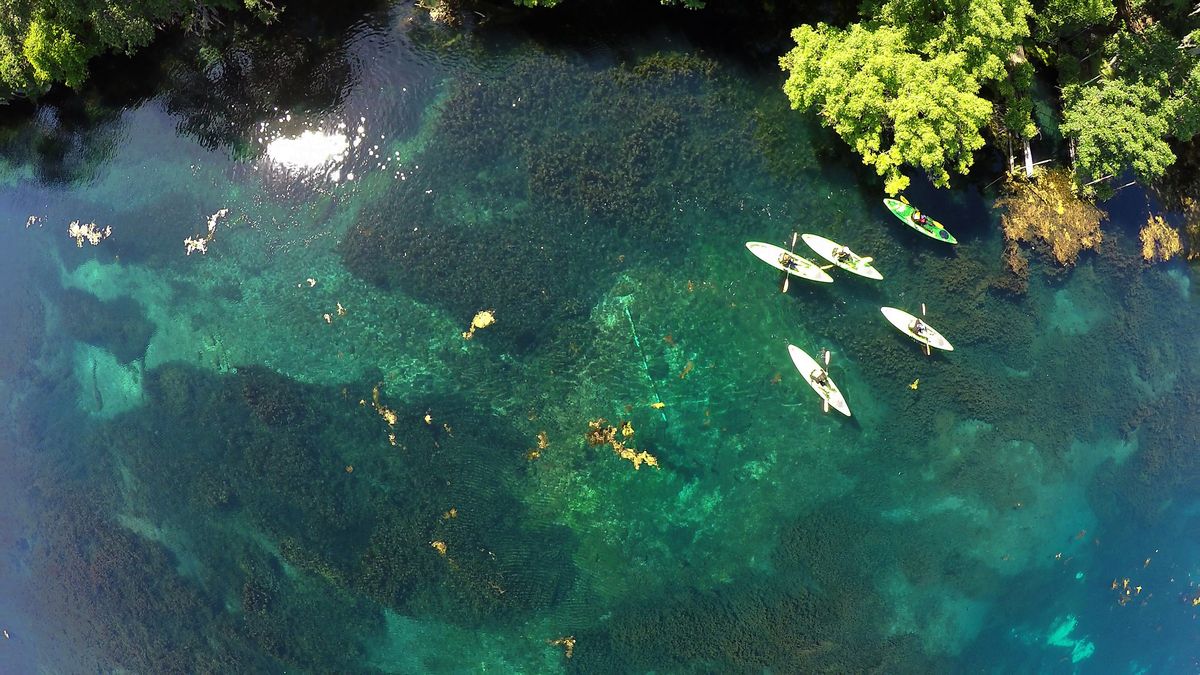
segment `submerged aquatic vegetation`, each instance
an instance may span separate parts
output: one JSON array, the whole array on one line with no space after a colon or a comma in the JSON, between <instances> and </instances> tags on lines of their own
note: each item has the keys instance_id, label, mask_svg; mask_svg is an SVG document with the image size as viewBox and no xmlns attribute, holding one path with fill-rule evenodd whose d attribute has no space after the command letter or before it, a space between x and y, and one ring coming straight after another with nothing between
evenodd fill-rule
<instances>
[{"instance_id":1,"label":"submerged aquatic vegetation","mask_svg":"<svg viewBox=\"0 0 1200 675\"><path fill-rule=\"evenodd\" d=\"M1200 257L1200 143L1192 143L1181 148L1179 164L1154 186L1156 195L1163 201L1165 208L1180 214L1183 222L1181 232L1189 261Z\"/></svg>"},{"instance_id":2,"label":"submerged aquatic vegetation","mask_svg":"<svg viewBox=\"0 0 1200 675\"><path fill-rule=\"evenodd\" d=\"M1011 241L1006 244L1002 260L1010 274L1003 277L996 283L997 287L1017 293L1024 293L1028 290L1029 274L1030 267L1028 259L1016 242Z\"/></svg>"},{"instance_id":3,"label":"submerged aquatic vegetation","mask_svg":"<svg viewBox=\"0 0 1200 675\"><path fill-rule=\"evenodd\" d=\"M155 400L169 393L163 387L188 386L193 404L187 414L209 420L205 433L189 435L190 452L175 453L165 464L137 445L143 434L155 434L167 443L185 442L171 416L159 412L154 419L127 419L117 434L136 478L153 487L170 476L220 474L226 517L242 519L277 546L286 562L343 592L353 591L402 613L432 612L449 621L470 623L501 622L556 603L573 574L567 555L571 538L519 516L526 511L504 485L526 465L520 439L497 422L452 399L428 399L384 406L376 401L398 445L411 451L400 455L379 452L382 444L362 418L364 407L348 403L332 389L299 384L268 371L251 368L223 379L170 365L153 373L148 391ZM187 518L203 503L147 496L144 508L168 520ZM427 410L455 411L455 432L421 419ZM172 494L189 494L188 486L176 486Z\"/></svg>"},{"instance_id":4,"label":"submerged aquatic vegetation","mask_svg":"<svg viewBox=\"0 0 1200 675\"><path fill-rule=\"evenodd\" d=\"M103 657L94 670L217 672L341 672L462 670L522 655L495 670L606 672L946 672L1008 629L1054 585L1068 563L1083 567L1098 546L1088 540L1052 563L1050 555L1076 529L1099 532L1126 516L1122 506L1093 526L1087 507L1127 499L1141 522L1168 507L1162 486L1187 486L1197 472L1186 455L1187 422L1152 419L1172 394L1166 416L1188 417L1196 393L1170 373L1189 373L1168 334L1188 335L1184 311L1155 316L1187 293L1186 276L1158 286L1120 231L1047 288L1046 265L1011 241L1005 249L986 227L987 204L969 193L930 207L964 228L964 247L935 249L906 229L871 221L880 209L874 192L847 179L844 165L817 161L804 133L711 59L686 55L566 57L486 51L483 31L461 36L488 59L454 65L428 79L448 84L420 145L404 143L405 179L382 171L312 194L272 196L238 183L218 195L161 194L120 212L121 236L92 255L121 253L123 269L160 278L165 292L146 308L160 325L153 346L191 348L161 317L197 325L248 326L222 375L174 363L147 370L144 405L75 438L45 444L61 485L38 483L51 502L86 481L100 487L75 506L55 503L54 517L79 523L54 533L37 568L40 594L66 578L73 607L53 607L82 630L113 615L139 623L96 631ZM888 263L888 283L779 290L773 274L746 262L741 240L783 238L797 219ZM178 258L178 233L155 234L156 224L226 203L246 214L245 242L199 269ZM854 424L823 418L779 348L783 339L834 350L836 375L862 414ZM902 302L912 312L922 302L959 351L926 357L878 319L877 306ZM261 44L211 59L217 90L264 77ZM1127 418L1129 459L1081 496L1115 419ZM350 90L347 106L405 102L404 80L386 79L375 95L375 62L363 59L363 88ZM39 351L38 337L6 332L0 373L26 372ZM74 377L44 387L61 409L74 411ZM39 295L0 304L41 326ZM257 104L211 114L213 130L258 110ZM501 317L469 350L459 339L463 317L473 317L468 334ZM624 415L613 422L593 420L582 443L580 424L594 410ZM243 284L219 303L212 292L222 278ZM106 587L91 596L79 590L98 578ZM1067 588L1055 604L1078 602Z\"/></svg>"},{"instance_id":5,"label":"submerged aquatic vegetation","mask_svg":"<svg viewBox=\"0 0 1200 675\"><path fill-rule=\"evenodd\" d=\"M476 330L486 328L492 325L495 321L494 310L481 310L475 314L467 331L462 332L462 337L467 340L473 339Z\"/></svg>"},{"instance_id":6,"label":"submerged aquatic vegetation","mask_svg":"<svg viewBox=\"0 0 1200 675\"><path fill-rule=\"evenodd\" d=\"M537 443L536 448L530 449L526 454L526 458L530 461L538 459L541 455L542 451L548 448L550 444L546 431L543 430L538 432L537 437Z\"/></svg>"},{"instance_id":7,"label":"submerged aquatic vegetation","mask_svg":"<svg viewBox=\"0 0 1200 675\"><path fill-rule=\"evenodd\" d=\"M549 644L562 647L564 651L564 657L569 660L573 657L576 643L576 640L574 636L566 636L547 641Z\"/></svg>"},{"instance_id":8,"label":"submerged aquatic vegetation","mask_svg":"<svg viewBox=\"0 0 1200 675\"><path fill-rule=\"evenodd\" d=\"M1106 217L1105 213L1075 193L1073 178L1067 170L1038 168L1032 181L1017 177L1012 178L1006 187L1006 194L996 201L996 207L1005 210L1001 220L1005 236L1008 240L1047 245L1053 258L1062 265L1073 265L1082 251L1097 248L1103 238L1099 223Z\"/></svg>"},{"instance_id":9,"label":"submerged aquatic vegetation","mask_svg":"<svg viewBox=\"0 0 1200 675\"><path fill-rule=\"evenodd\" d=\"M905 664L919 673L921 664L931 667L934 662L923 655L914 636L902 633L884 638L883 606L868 574L885 568L885 556L879 555L886 543L870 533L868 520L859 521L835 514L843 508L853 514L856 510L844 503L808 515L794 527L813 536L799 537L790 530L771 556L778 572L770 577L748 575L709 591L691 589L663 598L631 599L617 609L612 618L592 630L575 632L578 642L573 672L621 672L672 671L704 664L705 669L722 672L836 672L891 671ZM854 565L843 565L855 557Z\"/></svg>"},{"instance_id":10,"label":"submerged aquatic vegetation","mask_svg":"<svg viewBox=\"0 0 1200 675\"><path fill-rule=\"evenodd\" d=\"M1159 262L1169 260L1183 251L1182 242L1178 231L1166 223L1161 216L1151 215L1139 233L1142 247L1142 257L1148 262Z\"/></svg>"},{"instance_id":11,"label":"submerged aquatic vegetation","mask_svg":"<svg viewBox=\"0 0 1200 675\"><path fill-rule=\"evenodd\" d=\"M229 209L223 208L210 216L207 221L207 230L206 235L186 238L184 241L186 255L196 252L203 254L207 254L207 246L215 237L218 222L229 214Z\"/></svg>"},{"instance_id":12,"label":"submerged aquatic vegetation","mask_svg":"<svg viewBox=\"0 0 1200 675\"><path fill-rule=\"evenodd\" d=\"M437 109L428 143L412 165L421 167L379 199L368 204L339 247L344 263L355 275L386 288L395 288L456 314L474 313L483 305L504 318L504 330L489 340L503 349L522 353L552 338L555 327L579 321L621 270L640 263L679 260L694 230L692 213L736 213L736 200L728 192L755 158L744 158L741 149L751 144L750 107L735 81L711 59L689 54L652 54L625 64L599 68L566 57L524 53L508 56L483 78L473 74L450 81L448 94Z\"/></svg>"},{"instance_id":13,"label":"submerged aquatic vegetation","mask_svg":"<svg viewBox=\"0 0 1200 675\"><path fill-rule=\"evenodd\" d=\"M621 439L617 438L618 428L608 424L604 418L599 418L588 422L587 442L592 446L608 444L619 457L632 463L636 471L643 463L654 468L660 468L657 458L644 450L639 452L634 448L626 446L624 439L630 439L635 433L631 423L623 420L619 428Z\"/></svg>"},{"instance_id":14,"label":"submerged aquatic vegetation","mask_svg":"<svg viewBox=\"0 0 1200 675\"><path fill-rule=\"evenodd\" d=\"M100 229L95 222L87 223L81 223L81 221L72 221L68 227L68 236L75 240L77 247L82 248L85 240L93 246L97 246L105 239L111 236L113 231L111 226L106 226Z\"/></svg>"}]
</instances>

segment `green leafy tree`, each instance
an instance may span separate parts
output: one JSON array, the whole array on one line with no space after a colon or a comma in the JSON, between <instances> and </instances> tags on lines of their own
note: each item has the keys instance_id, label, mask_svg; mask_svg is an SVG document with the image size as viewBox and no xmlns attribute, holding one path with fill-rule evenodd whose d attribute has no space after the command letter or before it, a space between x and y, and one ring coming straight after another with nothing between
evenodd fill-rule
<instances>
[{"instance_id":1,"label":"green leafy tree","mask_svg":"<svg viewBox=\"0 0 1200 675\"><path fill-rule=\"evenodd\" d=\"M1074 141L1076 152L1076 167L1082 178L1100 178L1131 170L1139 181L1148 182L1161 177L1175 160L1170 140L1189 141L1200 131L1200 58L1187 48L1190 35L1180 38L1187 22L1181 19L1183 11L1170 22L1146 14L1147 7L1138 5L1131 24L1121 26L1105 41L1103 65L1098 75L1086 84L1065 87L1062 131Z\"/></svg>"},{"instance_id":2,"label":"green leafy tree","mask_svg":"<svg viewBox=\"0 0 1200 675\"><path fill-rule=\"evenodd\" d=\"M1195 137L1200 131L1200 60L1193 66L1186 76L1183 83L1168 101L1167 113L1173 121L1176 135L1180 140L1189 141Z\"/></svg>"},{"instance_id":3,"label":"green leafy tree","mask_svg":"<svg viewBox=\"0 0 1200 675\"><path fill-rule=\"evenodd\" d=\"M783 89L795 109L817 108L824 124L831 127L885 179L885 189L892 194L904 189L910 180L900 172L905 164L927 170L936 185L947 186L951 170L965 174L973 161L972 153L985 144L980 132L992 113L992 105L978 95L979 84L966 67L966 56L956 51L926 58L910 50L911 44L902 30L887 26L871 29L856 24L844 30L820 24L816 27L802 26L791 33L797 45L779 61L789 75Z\"/></svg>"},{"instance_id":4,"label":"green leafy tree","mask_svg":"<svg viewBox=\"0 0 1200 675\"><path fill-rule=\"evenodd\" d=\"M1048 40L1054 40L1063 35L1077 32L1091 26L1103 25L1111 22L1116 14L1116 7L1112 0L1046 0L1033 15L1038 37Z\"/></svg>"},{"instance_id":5,"label":"green leafy tree","mask_svg":"<svg viewBox=\"0 0 1200 675\"><path fill-rule=\"evenodd\" d=\"M1030 34L1029 17L1034 11L1028 0L886 0L863 8L871 20L842 29L824 25L799 27L792 33L797 45L780 62L789 75L784 90L795 108L816 108L826 124L834 129L885 178L887 192L896 193L909 183L900 170L906 165L926 170L936 185L947 186L951 172L967 173L973 161L972 153L985 145L981 132L993 114L989 96L1001 104L997 119L1012 137L1029 138L1035 134L1030 93L1034 74L1020 47Z\"/></svg>"},{"instance_id":6,"label":"green leafy tree","mask_svg":"<svg viewBox=\"0 0 1200 675\"><path fill-rule=\"evenodd\" d=\"M30 67L34 81L39 85L46 86L55 81L61 81L72 87L78 87L86 76L86 61L93 55L93 51L78 41L76 37L62 27L35 18L30 24L22 46L22 54Z\"/></svg>"},{"instance_id":7,"label":"green leafy tree","mask_svg":"<svg viewBox=\"0 0 1200 675\"><path fill-rule=\"evenodd\" d=\"M1098 178L1118 175L1129 168L1139 180L1148 181L1162 176L1175 157L1166 139L1169 129L1167 121L1160 113L1163 107L1162 98L1155 89L1145 84L1128 82L1121 79L1107 79L1094 86L1072 86L1064 89L1064 120L1061 126L1063 133L1075 140L1076 168L1084 177Z\"/></svg>"},{"instance_id":8,"label":"green leafy tree","mask_svg":"<svg viewBox=\"0 0 1200 675\"><path fill-rule=\"evenodd\" d=\"M215 11L245 7L261 19L270 20L278 14L269 0L213 0L182 3L175 0L0 0L0 99L21 93L34 95L45 90L54 82L63 82L73 87L79 87L87 77L87 60L108 50L128 54L150 43L158 28L172 25L203 26L211 22Z\"/></svg>"},{"instance_id":9,"label":"green leafy tree","mask_svg":"<svg viewBox=\"0 0 1200 675\"><path fill-rule=\"evenodd\" d=\"M930 58L949 53L963 54L966 69L980 82L1003 79L1009 59L1023 39L1029 36L1028 16L1034 11L1027 0L889 0L880 7L876 16L879 22L903 30L911 50Z\"/></svg>"}]
</instances>

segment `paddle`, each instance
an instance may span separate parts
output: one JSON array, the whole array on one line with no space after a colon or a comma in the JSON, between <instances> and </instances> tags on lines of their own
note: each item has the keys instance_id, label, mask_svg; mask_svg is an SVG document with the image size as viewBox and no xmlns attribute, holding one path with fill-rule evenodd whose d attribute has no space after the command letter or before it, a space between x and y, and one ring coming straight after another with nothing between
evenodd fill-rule
<instances>
[{"instance_id":1,"label":"paddle","mask_svg":"<svg viewBox=\"0 0 1200 675\"><path fill-rule=\"evenodd\" d=\"M931 355L931 348L927 341L924 345L927 357ZM926 308L925 303L921 303L922 318L926 316Z\"/></svg>"},{"instance_id":2,"label":"paddle","mask_svg":"<svg viewBox=\"0 0 1200 675\"><path fill-rule=\"evenodd\" d=\"M785 278L782 287L782 293L787 293L789 286L791 276L790 272L785 271ZM789 254L793 253L797 237L797 233L793 231L793 236L791 240L791 245L789 249Z\"/></svg>"},{"instance_id":3,"label":"paddle","mask_svg":"<svg viewBox=\"0 0 1200 675\"><path fill-rule=\"evenodd\" d=\"M827 349L823 349L823 357L827 378L828 376L828 366L830 362L831 352ZM828 413L829 407L829 403L827 397L822 397L823 401L823 413Z\"/></svg>"}]
</instances>

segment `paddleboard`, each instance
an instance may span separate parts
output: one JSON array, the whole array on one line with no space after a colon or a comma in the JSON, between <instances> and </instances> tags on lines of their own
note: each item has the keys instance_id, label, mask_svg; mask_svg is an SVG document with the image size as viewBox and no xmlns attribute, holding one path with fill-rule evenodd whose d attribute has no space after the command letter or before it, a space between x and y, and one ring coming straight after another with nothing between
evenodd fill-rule
<instances>
[{"instance_id":1,"label":"paddleboard","mask_svg":"<svg viewBox=\"0 0 1200 675\"><path fill-rule=\"evenodd\" d=\"M910 328L917 317L898 308L886 307L881 307L881 311L887 320L900 331L917 341L935 348L953 352L953 346L939 333L926 323L925 336L915 334Z\"/></svg>"},{"instance_id":2,"label":"paddleboard","mask_svg":"<svg viewBox=\"0 0 1200 675\"><path fill-rule=\"evenodd\" d=\"M801 236L805 243L824 259L845 270L863 277L879 280L883 279L882 274L871 265L871 261L856 254L844 247L849 254L848 260L844 262L837 258L835 251L840 245L835 242L818 235L805 233Z\"/></svg>"},{"instance_id":3,"label":"paddleboard","mask_svg":"<svg viewBox=\"0 0 1200 675\"><path fill-rule=\"evenodd\" d=\"M779 270L784 271L794 276L817 282L832 283L833 279L816 264L775 245L759 242L747 242L746 246L756 257ZM783 261L790 261L795 264L795 269L783 266Z\"/></svg>"},{"instance_id":4,"label":"paddleboard","mask_svg":"<svg viewBox=\"0 0 1200 675\"><path fill-rule=\"evenodd\" d=\"M824 400L832 407L847 416L851 416L850 410L844 398L835 383L827 377L829 386L823 387L812 380L811 375L816 370L825 368L805 352L794 345L789 345L788 348L792 361L803 377L818 394Z\"/></svg>"},{"instance_id":5,"label":"paddleboard","mask_svg":"<svg viewBox=\"0 0 1200 675\"><path fill-rule=\"evenodd\" d=\"M892 199L884 198L884 202L888 209L899 219L914 229L934 239L951 244L957 244L957 240L938 222L929 217L924 224L913 221L911 215L918 210L914 206Z\"/></svg>"}]
</instances>

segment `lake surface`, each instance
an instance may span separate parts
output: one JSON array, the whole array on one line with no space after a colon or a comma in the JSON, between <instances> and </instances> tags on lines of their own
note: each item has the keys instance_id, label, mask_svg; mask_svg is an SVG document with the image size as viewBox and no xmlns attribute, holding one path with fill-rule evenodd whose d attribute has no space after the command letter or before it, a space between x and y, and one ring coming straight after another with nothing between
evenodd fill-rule
<instances>
[{"instance_id":1,"label":"lake surface","mask_svg":"<svg viewBox=\"0 0 1200 675\"><path fill-rule=\"evenodd\" d=\"M1007 270L987 166L953 192L917 185L907 195L956 234L957 248L920 236L886 212L879 181L808 115L788 110L773 63L668 27L555 33L475 15L467 29L446 29L407 7L344 12L345 19L291 16L271 31L203 49L163 46L136 63L148 84L116 76L123 64L97 64L99 88L8 119L0 130L0 462L0 629L3 672L981 672L1191 672L1199 667L1200 559L1198 334L1188 266L1142 264L1135 233L1153 204L1128 190L1106 204L1105 245L1064 272L1032 252L1027 276ZM788 245L794 231L819 233L874 257L882 283L831 270L835 283L790 282L746 251L746 240ZM828 414L788 357L787 345L832 352L830 371L855 415ZM921 312L956 348L929 356L881 317L880 305ZM67 236L73 222L96 225L98 245ZM495 322L469 330L485 310Z\"/></svg>"}]
</instances>

